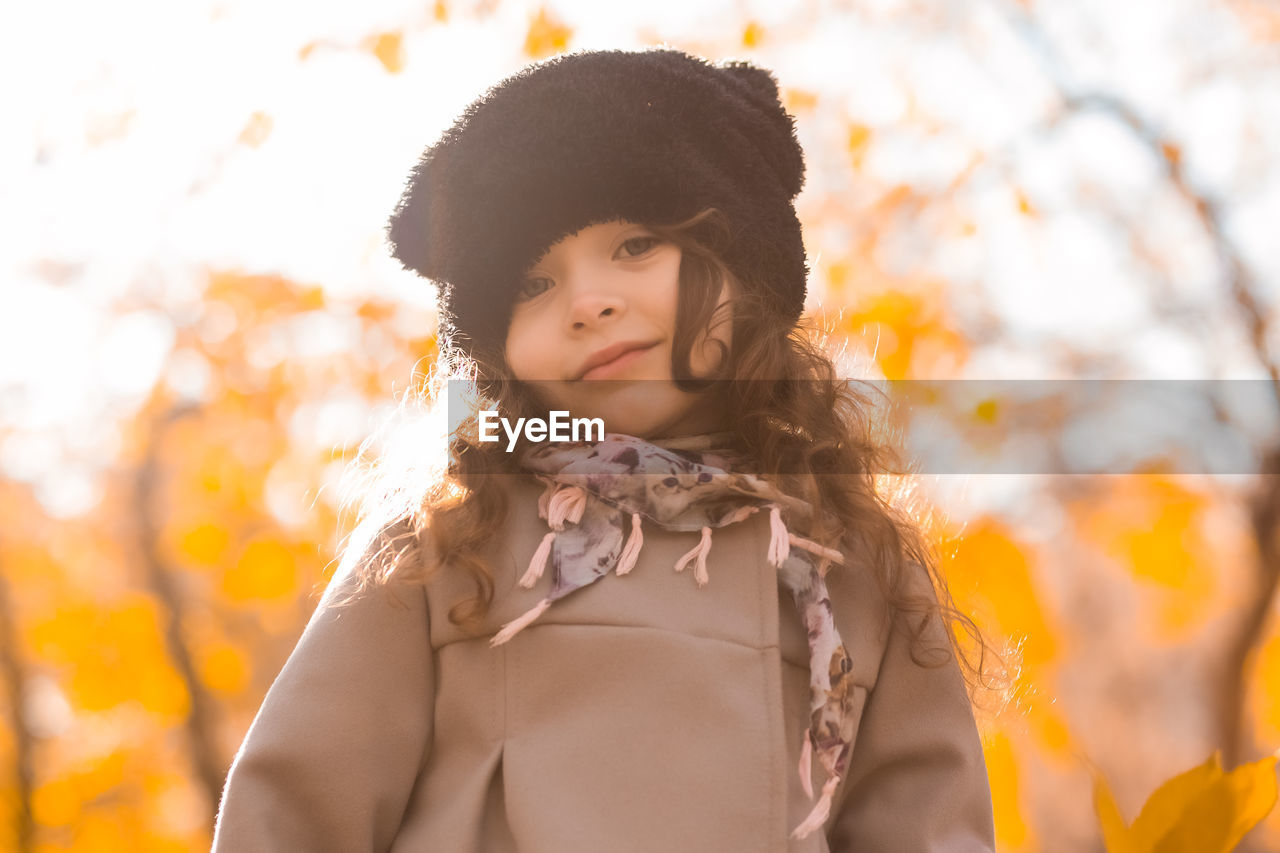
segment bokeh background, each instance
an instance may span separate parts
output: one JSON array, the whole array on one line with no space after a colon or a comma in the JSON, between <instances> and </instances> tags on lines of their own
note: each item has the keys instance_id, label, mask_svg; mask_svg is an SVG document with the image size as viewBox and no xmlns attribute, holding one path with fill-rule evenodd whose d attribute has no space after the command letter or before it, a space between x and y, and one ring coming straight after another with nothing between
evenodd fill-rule
<instances>
[{"instance_id":1,"label":"bokeh background","mask_svg":"<svg viewBox=\"0 0 1280 853\"><path fill-rule=\"evenodd\" d=\"M798 203L812 269L809 309L871 376L889 379L1256 380L1255 406L1275 414L1280 402L1280 7L1264 0L1054 0L797 2L382 0L354 3L45 0L0 9L0 474L0 850L207 850L224 774L261 701L311 615L354 517L344 510L344 472L436 350L430 288L389 259L381 231L411 164L473 97L525 63L571 49L669 44L713 59L746 58L775 70L808 156L808 181ZM980 718L1001 851L1103 850L1091 787L1100 772L1129 822L1161 782L1219 752L1227 769L1271 755L1280 745L1280 632L1273 613L1280 558L1280 432L1240 425L1252 462L1239 472L1194 473L1154 444L1135 466L1086 475L923 473L916 478L942 520L935 533L955 600L997 640L1022 651L1016 703ZM1029 400L948 409L956 427L1019 425L1050 441L1072 429L1074 409ZM1273 813L1245 837L1241 850L1280 850L1280 815Z\"/></svg>"}]
</instances>

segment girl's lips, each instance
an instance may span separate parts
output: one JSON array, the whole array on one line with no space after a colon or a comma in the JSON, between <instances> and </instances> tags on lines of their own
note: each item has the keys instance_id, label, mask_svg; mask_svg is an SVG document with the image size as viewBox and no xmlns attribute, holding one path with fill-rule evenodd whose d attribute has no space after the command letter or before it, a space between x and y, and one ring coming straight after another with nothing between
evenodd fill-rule
<instances>
[{"instance_id":1,"label":"girl's lips","mask_svg":"<svg viewBox=\"0 0 1280 853\"><path fill-rule=\"evenodd\" d=\"M597 366L583 374L582 379L602 379L614 374L626 368L631 363L652 349L656 344L645 347L630 350L611 361Z\"/></svg>"}]
</instances>

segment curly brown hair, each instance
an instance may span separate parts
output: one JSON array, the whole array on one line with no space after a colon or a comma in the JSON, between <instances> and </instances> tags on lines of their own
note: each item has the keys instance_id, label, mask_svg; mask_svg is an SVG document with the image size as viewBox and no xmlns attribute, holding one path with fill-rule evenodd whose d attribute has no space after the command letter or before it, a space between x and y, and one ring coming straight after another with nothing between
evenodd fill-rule
<instances>
[{"instance_id":1,"label":"curly brown hair","mask_svg":"<svg viewBox=\"0 0 1280 853\"><path fill-rule=\"evenodd\" d=\"M876 566L875 578L890 611L914 615L911 657L919 666L943 666L956 654L972 700L979 685L996 692L999 708L1009 703L1009 647L997 653L973 619L956 607L925 532L929 524L909 485L912 479L893 441L880 437L872 385L839 377L822 332L805 320L794 323L780 316L764 296L764 284L735 278L718 258L732 236L725 218L712 207L681 223L645 227L682 249L672 371L680 390L705 392L729 414L737 448L757 461L755 472L816 509L803 536L844 552L847 565ZM405 444L419 450L434 437L447 439L447 460L432 468L387 457L374 460L356 491L363 521L346 546L342 562L358 575L355 593L392 582L424 583L446 564L471 576L477 594L453 604L448 616L455 625L473 630L488 612L494 593L493 575L481 555L507 515L507 493L498 474L519 474L516 462L526 441L522 436L514 451L477 438L477 411L492 408L511 421L547 411L533 386L516 380L496 345L464 352L445 343L433 374L412 387L402 403L419 426L432 406L440 417L446 383L463 380L480 398L467 403L468 413L453 427L437 423L435 436L419 435ZM694 377L689 356L699 334L711 323L726 276L741 286L734 288L732 341L713 376ZM944 617L951 648L928 664L919 653L932 614ZM907 594L906 573L914 565L926 570L937 598ZM975 664L959 637L966 633L978 657ZM897 494L881 494L895 481ZM357 465L366 465L367 444Z\"/></svg>"}]
</instances>

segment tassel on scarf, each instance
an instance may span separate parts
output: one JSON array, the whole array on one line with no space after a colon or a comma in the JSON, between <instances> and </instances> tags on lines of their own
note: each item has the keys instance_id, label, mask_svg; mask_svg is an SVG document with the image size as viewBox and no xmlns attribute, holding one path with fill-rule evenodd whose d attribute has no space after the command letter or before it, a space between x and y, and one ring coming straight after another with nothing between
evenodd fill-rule
<instances>
[{"instance_id":1,"label":"tassel on scarf","mask_svg":"<svg viewBox=\"0 0 1280 853\"><path fill-rule=\"evenodd\" d=\"M807 797L812 799L813 793L811 780L812 768L812 745L810 731L807 727L804 733L803 743L799 765L799 771L802 787Z\"/></svg>"},{"instance_id":2,"label":"tassel on scarf","mask_svg":"<svg viewBox=\"0 0 1280 853\"><path fill-rule=\"evenodd\" d=\"M829 777L822 790L820 798L804 821L793 830L790 837L794 839L800 839L804 838L823 825L828 817L834 792L840 781L840 777L834 774Z\"/></svg>"},{"instance_id":3,"label":"tassel on scarf","mask_svg":"<svg viewBox=\"0 0 1280 853\"><path fill-rule=\"evenodd\" d=\"M704 586L709 582L709 578L707 570L707 560L711 544L711 528L705 525L702 530L702 539L694 570L695 579L699 586Z\"/></svg>"},{"instance_id":4,"label":"tassel on scarf","mask_svg":"<svg viewBox=\"0 0 1280 853\"><path fill-rule=\"evenodd\" d=\"M631 513L632 529L620 556L615 575L625 575L635 567L643 541L643 535L641 525L641 517L639 513Z\"/></svg>"},{"instance_id":5,"label":"tassel on scarf","mask_svg":"<svg viewBox=\"0 0 1280 853\"><path fill-rule=\"evenodd\" d=\"M549 524L553 529L544 536L531 558L527 569L518 582L523 588L532 588L543 574L548 560L556 532L563 530L565 520L576 524L580 521L586 505L587 494L582 488L575 486L562 486L552 481L539 499L539 514L547 519Z\"/></svg>"},{"instance_id":6,"label":"tassel on scarf","mask_svg":"<svg viewBox=\"0 0 1280 853\"><path fill-rule=\"evenodd\" d=\"M700 543L682 556L675 565L675 571L682 572L690 560L696 559L694 575L699 586L705 586L709 580L706 565L707 556L711 545L711 528L703 525Z\"/></svg>"},{"instance_id":7,"label":"tassel on scarf","mask_svg":"<svg viewBox=\"0 0 1280 853\"><path fill-rule=\"evenodd\" d=\"M545 487L538 499L538 513L540 518L544 519L548 519L548 506L550 498L557 490L561 486L558 482L552 479L546 479L545 483Z\"/></svg>"},{"instance_id":8,"label":"tassel on scarf","mask_svg":"<svg viewBox=\"0 0 1280 853\"><path fill-rule=\"evenodd\" d=\"M841 565L844 565L844 556L840 551L822 546L812 540L806 539L794 534L788 534L790 544L833 561Z\"/></svg>"},{"instance_id":9,"label":"tassel on scarf","mask_svg":"<svg viewBox=\"0 0 1280 853\"><path fill-rule=\"evenodd\" d=\"M795 546L843 565L844 561L843 554L838 550L825 547L812 540L801 537L789 531L782 520L780 507L775 505L770 508L771 539L769 544L768 557L769 563L779 568L789 555L791 546Z\"/></svg>"},{"instance_id":10,"label":"tassel on scarf","mask_svg":"<svg viewBox=\"0 0 1280 853\"><path fill-rule=\"evenodd\" d=\"M825 579L830 569L832 561L828 558L823 558L817 567L817 570L820 578Z\"/></svg>"},{"instance_id":11,"label":"tassel on scarf","mask_svg":"<svg viewBox=\"0 0 1280 853\"><path fill-rule=\"evenodd\" d=\"M721 522L722 526L739 522L744 520L758 511L760 507L752 505L744 505L736 509L728 515L724 517Z\"/></svg>"},{"instance_id":12,"label":"tassel on scarf","mask_svg":"<svg viewBox=\"0 0 1280 853\"><path fill-rule=\"evenodd\" d=\"M789 555L790 545L789 533L781 517L780 507L774 504L770 509L771 538L768 553L768 561L775 567L780 567Z\"/></svg>"},{"instance_id":13,"label":"tassel on scarf","mask_svg":"<svg viewBox=\"0 0 1280 853\"><path fill-rule=\"evenodd\" d=\"M550 525L554 530L561 530L566 520L576 524L580 521L586 505L587 494L585 490L577 486L567 486L557 491L549 500L547 517Z\"/></svg>"},{"instance_id":14,"label":"tassel on scarf","mask_svg":"<svg viewBox=\"0 0 1280 853\"><path fill-rule=\"evenodd\" d=\"M519 585L526 588L532 588L542 575L549 556L552 544L556 534L555 531L550 531L543 538L533 555L526 571L519 581Z\"/></svg>"},{"instance_id":15,"label":"tassel on scarf","mask_svg":"<svg viewBox=\"0 0 1280 853\"><path fill-rule=\"evenodd\" d=\"M550 598L544 598L534 607L516 619L504 624L503 628L491 638L490 643L491 648L505 643L526 626L534 621L548 609L551 603Z\"/></svg>"}]
</instances>

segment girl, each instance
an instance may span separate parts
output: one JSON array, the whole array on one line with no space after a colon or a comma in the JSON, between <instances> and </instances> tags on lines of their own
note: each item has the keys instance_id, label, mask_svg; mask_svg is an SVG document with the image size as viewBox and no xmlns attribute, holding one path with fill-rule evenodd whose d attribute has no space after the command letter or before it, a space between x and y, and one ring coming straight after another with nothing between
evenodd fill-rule
<instances>
[{"instance_id":1,"label":"girl","mask_svg":"<svg viewBox=\"0 0 1280 853\"><path fill-rule=\"evenodd\" d=\"M577 52L530 66L486 92L420 159L388 227L399 261L439 284L443 368L434 375L437 402L448 393L442 376L464 376L481 395L452 432L446 470L420 487L378 492L381 510L368 513L293 654L272 686L232 766L217 819L214 850L577 851L993 851L992 806L980 741L944 614L956 615L918 529L887 506L873 487L890 456L868 438L867 405L799 326L808 270L793 202L803 183L803 156L771 73L743 62L714 63L666 50ZM565 441L509 428L558 411L601 420L605 434ZM484 441L480 409L506 420L512 440Z\"/></svg>"}]
</instances>

